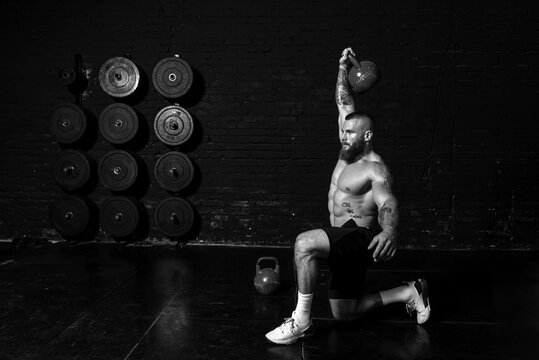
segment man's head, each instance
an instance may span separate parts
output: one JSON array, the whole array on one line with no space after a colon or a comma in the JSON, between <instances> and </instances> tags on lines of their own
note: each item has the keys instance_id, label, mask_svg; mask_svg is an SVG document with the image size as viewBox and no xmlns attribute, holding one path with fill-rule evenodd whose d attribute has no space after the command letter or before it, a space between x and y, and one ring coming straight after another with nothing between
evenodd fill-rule
<instances>
[{"instance_id":1,"label":"man's head","mask_svg":"<svg viewBox=\"0 0 539 360\"><path fill-rule=\"evenodd\" d=\"M346 115L341 131L341 142L342 146L339 158L349 163L353 162L357 157L359 155L363 154L370 146L374 133L374 123L370 115L354 112Z\"/></svg>"}]
</instances>

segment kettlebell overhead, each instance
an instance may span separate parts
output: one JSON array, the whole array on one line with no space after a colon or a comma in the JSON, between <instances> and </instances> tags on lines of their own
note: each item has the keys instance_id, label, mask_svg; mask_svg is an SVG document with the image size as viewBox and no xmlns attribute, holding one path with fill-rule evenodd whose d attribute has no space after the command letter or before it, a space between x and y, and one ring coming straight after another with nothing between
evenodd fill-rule
<instances>
[{"instance_id":1,"label":"kettlebell overhead","mask_svg":"<svg viewBox=\"0 0 539 360\"><path fill-rule=\"evenodd\" d=\"M381 76L380 70L377 65L373 62L368 60L358 61L353 55L349 55L349 58L353 66L349 71L348 76L348 81L353 90L358 93L362 93L365 92L374 86L379 80Z\"/></svg>"}]
</instances>

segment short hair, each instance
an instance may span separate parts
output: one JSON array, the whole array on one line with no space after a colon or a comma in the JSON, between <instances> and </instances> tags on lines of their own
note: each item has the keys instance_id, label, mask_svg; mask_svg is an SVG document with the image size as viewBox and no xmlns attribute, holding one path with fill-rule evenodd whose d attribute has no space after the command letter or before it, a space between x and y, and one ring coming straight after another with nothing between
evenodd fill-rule
<instances>
[{"instance_id":1,"label":"short hair","mask_svg":"<svg viewBox=\"0 0 539 360\"><path fill-rule=\"evenodd\" d=\"M366 121L367 124L369 129L373 129L374 127L374 122L373 118L369 115L365 113L355 112L354 112L347 114L345 117L345 121L348 120L352 120L354 119Z\"/></svg>"}]
</instances>

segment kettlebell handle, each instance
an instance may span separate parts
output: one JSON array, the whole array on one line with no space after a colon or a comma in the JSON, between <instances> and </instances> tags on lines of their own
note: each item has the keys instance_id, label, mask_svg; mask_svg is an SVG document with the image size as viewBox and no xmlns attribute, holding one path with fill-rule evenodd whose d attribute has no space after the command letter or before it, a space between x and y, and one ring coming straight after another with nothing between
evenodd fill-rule
<instances>
[{"instance_id":1,"label":"kettlebell handle","mask_svg":"<svg viewBox=\"0 0 539 360\"><path fill-rule=\"evenodd\" d=\"M275 263L275 267L274 269L277 274L279 274L280 267L278 259L275 257L260 257L257 262L256 265L256 272L257 272L261 271L260 262L265 260L269 260L274 262Z\"/></svg>"},{"instance_id":2,"label":"kettlebell handle","mask_svg":"<svg viewBox=\"0 0 539 360\"><path fill-rule=\"evenodd\" d=\"M348 55L349 60L350 60L355 67L359 69L360 68L360 64L359 63L355 57L351 55Z\"/></svg>"}]
</instances>

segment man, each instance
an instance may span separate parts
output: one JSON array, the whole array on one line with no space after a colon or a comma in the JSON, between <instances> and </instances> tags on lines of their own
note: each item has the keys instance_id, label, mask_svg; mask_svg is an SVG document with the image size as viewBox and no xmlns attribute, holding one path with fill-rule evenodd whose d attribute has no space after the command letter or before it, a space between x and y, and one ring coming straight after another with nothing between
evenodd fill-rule
<instances>
[{"instance_id":1,"label":"man","mask_svg":"<svg viewBox=\"0 0 539 360\"><path fill-rule=\"evenodd\" d=\"M429 319L430 307L427 295L427 284L424 279L408 282L401 286L374 294L362 295L362 287L366 270L373 262L388 261L396 254L396 234L399 218L397 200L391 190L392 179L389 170L380 156L373 151L374 126L373 121L368 115L356 112L354 100L351 95L347 78L350 65L349 56L355 54L351 48L346 48L339 61L339 69L335 95L339 114L338 121L340 138L342 145L338 161L332 175L328 198L331 227L304 232L297 237L294 249L298 283L298 298L297 305L290 318L285 319L283 324L266 334L268 340L277 344L290 344L312 332L311 306L320 260L327 260L331 275L329 282L329 298L332 314L336 320L354 320L370 310L396 302L405 303L408 311L417 311L417 321L420 325Z\"/></svg>"}]
</instances>

